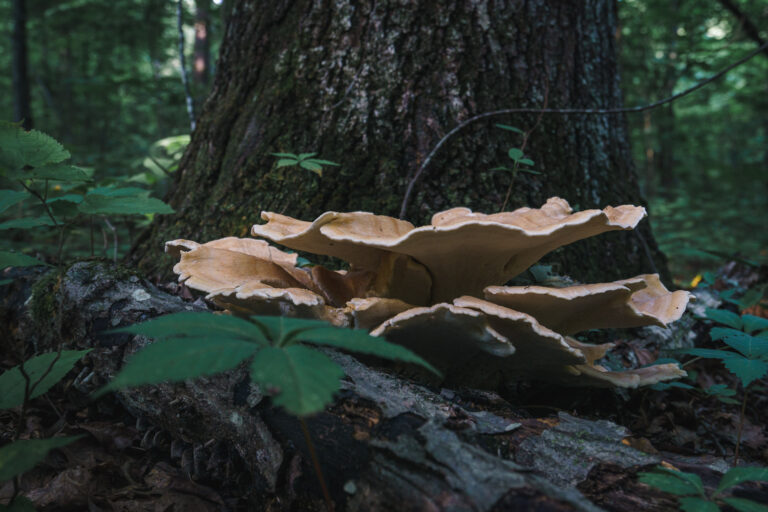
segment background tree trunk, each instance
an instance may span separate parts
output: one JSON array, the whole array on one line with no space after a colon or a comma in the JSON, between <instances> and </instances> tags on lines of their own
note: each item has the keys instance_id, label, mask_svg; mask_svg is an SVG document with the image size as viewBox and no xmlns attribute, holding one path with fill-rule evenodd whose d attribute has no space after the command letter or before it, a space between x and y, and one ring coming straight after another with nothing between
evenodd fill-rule
<instances>
[{"instance_id":1,"label":"background tree trunk","mask_svg":"<svg viewBox=\"0 0 768 512\"><path fill-rule=\"evenodd\" d=\"M14 121L22 121L25 129L32 129L32 116L30 100L30 84L27 70L28 66L26 24L27 18L25 0L12 0L12 15L13 21L12 44L12 73L14 105Z\"/></svg>"},{"instance_id":2,"label":"background tree trunk","mask_svg":"<svg viewBox=\"0 0 768 512\"><path fill-rule=\"evenodd\" d=\"M557 0L449 2L351 2L286 1L264 7L258 0L242 0L233 4L212 92L181 166L175 192L170 200L178 213L158 220L133 252L144 269L167 272L171 264L156 257L165 240L182 237L203 241L229 235L245 236L263 209L310 220L326 210L362 210L397 216L409 180L437 141L461 121L484 111L513 107L621 107L615 47L616 5L605 1L566 2ZM470 125L442 148L418 184L406 215L414 223L426 223L434 212L460 205L488 213L500 210L512 175L488 169L510 163L506 150L521 143L521 136L494 127L494 121L532 131L526 150L542 175L519 174L515 180L507 209L541 205L550 195L564 196L576 210L642 201L629 153L624 116L547 116L523 115L502 117ZM638 233L611 233L558 252L548 259L564 264L561 271L581 280L602 280L667 269L646 221ZM320 157L341 163L341 168L328 168L322 177L297 168L277 169L272 152L318 152Z\"/></svg>"}]
</instances>

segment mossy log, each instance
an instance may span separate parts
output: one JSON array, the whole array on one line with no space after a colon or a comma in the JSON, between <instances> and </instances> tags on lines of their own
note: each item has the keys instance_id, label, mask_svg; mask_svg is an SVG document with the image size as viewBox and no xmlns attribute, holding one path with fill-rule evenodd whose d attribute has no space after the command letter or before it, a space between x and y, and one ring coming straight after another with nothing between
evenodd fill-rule
<instances>
[{"instance_id":1,"label":"mossy log","mask_svg":"<svg viewBox=\"0 0 768 512\"><path fill-rule=\"evenodd\" d=\"M348 355L328 351L348 375L334 405L307 420L337 510L440 510L463 511L542 510L600 510L592 501L621 503L622 494L631 491L634 510L663 510L672 502L636 483L633 474L659 462L659 457L643 453L621 443L629 432L609 421L588 421L564 415L543 422L520 412L493 392L435 389L365 364ZM100 400L121 402L131 413L172 436L171 450L179 451L181 463L192 479L204 478L247 498L251 510L324 510L324 506L298 421L271 405L242 369L182 383L149 386L122 391ZM111 379L127 358L149 341L129 334L104 334L106 330L176 311L205 309L201 303L190 303L162 291L125 269L101 262L80 262L69 267L63 275L32 269L12 272L13 282L0 288L0 314L5 340L5 361L11 345L21 346L27 355L52 349L60 338L71 349L95 348L83 359L77 371L94 374L76 386L83 393L90 393ZM616 484L607 489L600 480L608 473ZM586 498L578 488L594 493Z\"/></svg>"}]
</instances>

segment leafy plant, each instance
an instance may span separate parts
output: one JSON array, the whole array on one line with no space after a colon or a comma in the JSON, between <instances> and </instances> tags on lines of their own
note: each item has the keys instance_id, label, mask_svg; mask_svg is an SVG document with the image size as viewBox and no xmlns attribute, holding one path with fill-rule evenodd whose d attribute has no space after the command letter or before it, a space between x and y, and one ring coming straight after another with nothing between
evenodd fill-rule
<instances>
[{"instance_id":1,"label":"leafy plant","mask_svg":"<svg viewBox=\"0 0 768 512\"><path fill-rule=\"evenodd\" d=\"M677 496L682 510L686 512L716 512L720 510L719 504L726 504L741 512L768 512L768 507L748 499L729 496L724 496L725 491L744 482L755 481L768 481L768 468L750 467L734 467L724 474L714 492L707 494L700 477L698 475L658 466L651 472L639 473L639 481L645 484Z\"/></svg>"},{"instance_id":2,"label":"leafy plant","mask_svg":"<svg viewBox=\"0 0 768 512\"><path fill-rule=\"evenodd\" d=\"M749 388L753 382L768 375L768 319L746 314L740 316L727 310L706 309L706 318L729 327L715 327L711 329L710 335L713 340L723 342L733 350L721 349L693 348L681 350L680 352L704 358L720 359L726 368L741 380L744 390L742 400L735 453L734 458L738 460L740 443Z\"/></svg>"},{"instance_id":3,"label":"leafy plant","mask_svg":"<svg viewBox=\"0 0 768 512\"><path fill-rule=\"evenodd\" d=\"M88 186L92 182L89 170L63 163L72 155L54 139L40 132L23 130L19 125L0 121L0 176L21 188L0 190L0 213L7 212L12 206L24 206L23 210L18 208L15 217L4 221L0 220L0 230L19 229L27 231L36 228L56 228L58 235L57 263L62 264L62 252L67 232L76 226L79 220L88 218L91 235L91 253L93 253L93 219L97 216L102 217L112 233L115 247L113 258L117 258L117 232L108 217L115 216L161 214L172 213L173 209L158 199L148 197L149 191L134 187L118 187ZM31 262L17 257L16 261L26 265ZM10 258L9 253L5 251L5 259Z\"/></svg>"},{"instance_id":4,"label":"leafy plant","mask_svg":"<svg viewBox=\"0 0 768 512\"><path fill-rule=\"evenodd\" d=\"M272 153L272 155L278 157L277 168L289 166L298 166L304 169L315 173L319 176L322 177L323 166L339 166L340 164L330 161L321 159L313 158L318 153L303 153L298 155L290 153Z\"/></svg>"},{"instance_id":5,"label":"leafy plant","mask_svg":"<svg viewBox=\"0 0 768 512\"><path fill-rule=\"evenodd\" d=\"M248 320L232 316L201 313L182 312L164 316L146 322L112 331L139 334L158 340L137 353L108 385L99 391L98 395L120 388L167 381L177 381L229 370L249 359L250 377L272 396L275 404L298 416L306 416L322 410L338 390L343 372L339 366L315 347L327 346L388 359L417 364L439 374L430 364L406 348L369 335L366 331L336 328L322 321L272 317L253 317Z\"/></svg>"},{"instance_id":6,"label":"leafy plant","mask_svg":"<svg viewBox=\"0 0 768 512\"><path fill-rule=\"evenodd\" d=\"M489 170L492 171L501 171L511 173L511 181L504 201L501 208L502 212L505 208L507 203L516 177L519 172L523 172L536 175L543 174L528 167L521 167L521 165L532 167L534 165L534 161L525 156L524 149L527 143L529 133L513 126L502 124L495 124L496 127L511 132L522 135L523 139L521 147L511 147L508 151L508 156L513 162L512 167L502 165Z\"/></svg>"}]
</instances>

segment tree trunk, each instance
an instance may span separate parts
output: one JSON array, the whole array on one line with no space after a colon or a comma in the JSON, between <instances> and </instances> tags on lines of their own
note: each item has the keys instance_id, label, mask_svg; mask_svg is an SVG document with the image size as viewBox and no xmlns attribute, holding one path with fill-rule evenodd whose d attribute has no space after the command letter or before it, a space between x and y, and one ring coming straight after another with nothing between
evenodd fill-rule
<instances>
[{"instance_id":1,"label":"tree trunk","mask_svg":"<svg viewBox=\"0 0 768 512\"><path fill-rule=\"evenodd\" d=\"M199 90L206 90L210 77L210 39L209 35L210 27L210 16L209 12L210 0L196 0L196 6L194 27L195 31L194 49L193 76L196 84Z\"/></svg>"},{"instance_id":2,"label":"tree trunk","mask_svg":"<svg viewBox=\"0 0 768 512\"><path fill-rule=\"evenodd\" d=\"M263 209L310 221L324 211L364 210L397 217L408 183L433 146L458 123L482 112L508 107L621 107L615 49L616 5L605 1L566 2L553 0L450 2L341 1L332 3L301 0L265 4L256 0L234 2L213 86L190 145L182 161L175 191L170 200L178 213L158 220L133 252L145 270L167 272L171 265L157 258L163 241L180 237L203 241L228 235L245 236ZM518 115L477 122L462 130L442 148L417 184L405 218L417 224L428 222L432 213L459 205L490 214L499 210L511 186L510 208L541 205L550 195L565 197L576 210L643 202L630 157L625 119L619 115L548 115L537 124L537 115ZM584 281L605 280L658 270L666 277L666 266L645 220L637 233L613 233L578 243L548 258L563 264L561 271ZM511 164L506 150L522 145L520 135L493 127L496 121L531 131L526 150L541 175L520 173L512 184L510 173L489 171L494 167ZM278 169L272 152L317 152L319 157L341 163L341 167L327 168L322 177L295 167Z\"/></svg>"},{"instance_id":3,"label":"tree trunk","mask_svg":"<svg viewBox=\"0 0 768 512\"><path fill-rule=\"evenodd\" d=\"M30 84L27 71L28 65L26 25L27 17L25 0L13 0L12 5L13 30L12 35L12 72L14 107L14 121L21 121L24 128L28 130L33 127L30 97Z\"/></svg>"}]
</instances>

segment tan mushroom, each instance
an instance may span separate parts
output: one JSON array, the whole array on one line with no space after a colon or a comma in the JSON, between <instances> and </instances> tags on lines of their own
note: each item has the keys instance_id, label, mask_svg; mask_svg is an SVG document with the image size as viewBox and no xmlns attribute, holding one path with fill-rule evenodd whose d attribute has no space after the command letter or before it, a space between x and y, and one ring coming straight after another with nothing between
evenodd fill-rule
<instances>
[{"instance_id":1,"label":"tan mushroom","mask_svg":"<svg viewBox=\"0 0 768 512\"><path fill-rule=\"evenodd\" d=\"M376 272L382 263L383 251L406 255L425 266L432 279L431 303L450 300L461 295L482 296L482 291L486 286L503 283L523 271L547 253L561 246L608 231L634 228L645 215L645 208L627 205L573 213L567 202L559 198L552 198L540 209L523 208L512 212L490 215L472 213L468 208L457 208L436 214L430 225L416 228L408 222L364 212L343 213L327 212L311 223L299 221L268 212L261 214L268 224L253 226L251 233L294 249L341 258L357 268Z\"/></svg>"},{"instance_id":2,"label":"tan mushroom","mask_svg":"<svg viewBox=\"0 0 768 512\"><path fill-rule=\"evenodd\" d=\"M671 292L664 287L657 274L646 274L629 279L608 283L572 286L561 288L553 288L538 286L489 286L484 291L486 300L533 316L542 324L562 334L573 334L585 330L601 328L625 328L652 325L665 326L681 317L691 296L690 292L682 291Z\"/></svg>"}]
</instances>

